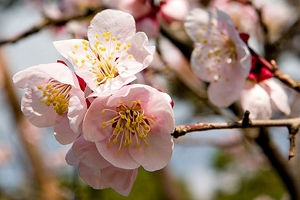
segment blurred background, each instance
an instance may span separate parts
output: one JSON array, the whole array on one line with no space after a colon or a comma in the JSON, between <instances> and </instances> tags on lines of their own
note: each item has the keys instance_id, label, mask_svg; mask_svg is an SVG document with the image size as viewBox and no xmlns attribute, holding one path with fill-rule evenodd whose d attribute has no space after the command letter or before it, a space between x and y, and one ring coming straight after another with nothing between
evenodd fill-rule
<instances>
[{"instance_id":1,"label":"blurred background","mask_svg":"<svg viewBox=\"0 0 300 200\"><path fill-rule=\"evenodd\" d=\"M152 44L158 46L154 63L139 75L137 82L149 84L170 94L175 104L174 109L176 125L203 122L224 122L241 119L239 107L235 105L220 109L210 104L206 97L206 84L196 78L190 69L189 60L194 45L185 33L183 25L185 17L192 8L199 7L210 9L217 7L229 14L240 32L247 32L250 36L249 45L268 60L275 59L281 71L300 82L300 28L299 17L300 4L299 0L232 1L228 0L168 0L164 1L132 0L59 0L55 1L45 0L0 0L0 110L0 199L157 199L193 199L198 200L253 199L260 200L279 199L284 200L292 198L289 181L300 181L299 166L299 152L297 147L295 159L288 161L289 144L287 128L266 128L268 143L260 142L256 133L262 131L254 129L245 134L245 130L234 129L230 130L218 130L190 133L176 140L172 159L165 169L155 172L148 172L140 168L137 178L129 197L123 197L111 189L95 190L86 184L79 176L76 168L69 166L65 161L65 155L71 145L62 146L55 140L52 128L35 128L23 116L20 110L20 101L25 90L17 89L10 80L16 72L41 63L53 63L59 60L65 60L55 49L52 42L72 38L85 38L89 22L96 13L106 8L119 9L130 13L136 18L137 30L146 32ZM292 112L289 117L299 117L299 94L284 86L288 94ZM276 156L266 153L266 149L271 143ZM272 118L287 118L279 112L275 112ZM284 177L285 172L291 175L292 179Z\"/></svg>"}]
</instances>

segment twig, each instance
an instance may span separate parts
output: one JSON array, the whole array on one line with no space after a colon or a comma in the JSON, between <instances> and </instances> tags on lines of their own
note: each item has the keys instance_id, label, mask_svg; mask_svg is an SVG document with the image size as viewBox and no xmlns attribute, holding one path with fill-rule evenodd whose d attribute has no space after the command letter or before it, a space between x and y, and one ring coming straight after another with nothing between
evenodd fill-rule
<instances>
[{"instance_id":1,"label":"twig","mask_svg":"<svg viewBox=\"0 0 300 200\"><path fill-rule=\"evenodd\" d=\"M40 23L34 26L28 30L20 34L4 40L0 40L0 46L9 43L14 43L26 37L38 32L44 28L48 26L60 26L64 25L70 21L73 20L77 20L88 17L93 15L100 10L101 10L104 8L102 7L92 9L92 8L87 9L82 12L74 14L75 15L68 16L58 19L53 19L46 17L43 18Z\"/></svg>"},{"instance_id":2,"label":"twig","mask_svg":"<svg viewBox=\"0 0 300 200\"><path fill-rule=\"evenodd\" d=\"M271 60L270 62L273 67L273 75L286 85L295 90L298 92L300 92L300 83L295 81L289 76L280 71L275 61L276 60Z\"/></svg>"},{"instance_id":3,"label":"twig","mask_svg":"<svg viewBox=\"0 0 300 200\"><path fill-rule=\"evenodd\" d=\"M250 120L249 118L249 114L250 114L247 110L244 115L244 119L242 121L234 122L209 123L200 123L202 122L192 125L179 125L175 127L175 131L172 134L173 137L176 138L180 137L190 132L201 131L211 130L218 129L224 129L245 128L251 128L274 127L287 127L289 130L290 147L289 158L292 158L294 155L295 140L295 136L299 129L300 123L300 117L296 118L284 119L260 120Z\"/></svg>"}]
</instances>

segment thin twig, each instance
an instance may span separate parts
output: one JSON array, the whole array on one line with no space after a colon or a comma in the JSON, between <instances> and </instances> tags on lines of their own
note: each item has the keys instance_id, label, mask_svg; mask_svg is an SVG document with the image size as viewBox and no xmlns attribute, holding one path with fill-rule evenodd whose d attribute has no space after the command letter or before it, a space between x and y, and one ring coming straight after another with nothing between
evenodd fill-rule
<instances>
[{"instance_id":1,"label":"thin twig","mask_svg":"<svg viewBox=\"0 0 300 200\"><path fill-rule=\"evenodd\" d=\"M273 73L274 77L278 78L279 80L289 87L297 91L298 92L300 92L300 83L295 81L288 75L280 71L275 61L276 60L271 60L270 62L273 67Z\"/></svg>"},{"instance_id":2,"label":"thin twig","mask_svg":"<svg viewBox=\"0 0 300 200\"><path fill-rule=\"evenodd\" d=\"M202 123L200 122L196 124L190 125L179 125L175 127L175 131L172 134L173 137L176 138L180 137L190 132L201 131L211 130L218 129L223 129L246 128L254 128L277 127L287 127L289 131L290 147L289 158L290 158L294 157L295 137L299 129L300 123L300 117L296 118L284 119L260 120L250 120L249 115L249 111L246 111L244 115L244 119L240 121L236 122L206 123Z\"/></svg>"},{"instance_id":3,"label":"thin twig","mask_svg":"<svg viewBox=\"0 0 300 200\"><path fill-rule=\"evenodd\" d=\"M97 12L103 9L103 7L99 7L95 8L90 8L83 11L70 16L63 17L59 19L53 19L46 17L45 17L36 25L32 27L28 30L20 34L7 39L1 40L0 41L0 46L6 44L10 43L14 43L33 34L38 32L44 28L48 26L60 26L64 25L70 21L73 20L77 20L85 18L93 15Z\"/></svg>"}]
</instances>

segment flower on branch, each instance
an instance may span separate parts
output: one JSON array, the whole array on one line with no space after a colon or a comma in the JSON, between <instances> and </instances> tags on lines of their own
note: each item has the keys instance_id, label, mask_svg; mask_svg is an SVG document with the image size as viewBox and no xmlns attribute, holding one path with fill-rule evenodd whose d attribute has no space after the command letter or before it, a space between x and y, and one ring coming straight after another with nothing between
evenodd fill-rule
<instances>
[{"instance_id":1,"label":"flower on branch","mask_svg":"<svg viewBox=\"0 0 300 200\"><path fill-rule=\"evenodd\" d=\"M251 49L252 61L251 71L248 76L247 81L243 90L242 91L240 99L243 110L249 110L251 114L250 117L252 119L270 119L272 115L272 105L275 105L280 111L286 115L290 115L290 108L287 95L281 85L273 79L273 74L271 71L272 67L270 63Z\"/></svg>"},{"instance_id":2,"label":"flower on branch","mask_svg":"<svg viewBox=\"0 0 300 200\"><path fill-rule=\"evenodd\" d=\"M225 13L217 9L215 13L197 8L192 10L186 20L185 27L188 34L195 43L195 48L192 54L191 61L191 65L194 72L201 80L210 82L208 89L208 97L211 102L217 106L228 106L238 99L242 90L251 67L251 59L250 52L247 46L240 37L230 17Z\"/></svg>"},{"instance_id":3,"label":"flower on branch","mask_svg":"<svg viewBox=\"0 0 300 200\"><path fill-rule=\"evenodd\" d=\"M128 196L130 192L134 182L137 176L137 169L123 169L115 167L103 158L99 153L95 143L87 141L81 136L76 140L66 156L66 160L69 165L74 166L78 166L79 175L80 175L82 179L95 189L104 189L110 187L122 195Z\"/></svg>"},{"instance_id":4,"label":"flower on branch","mask_svg":"<svg viewBox=\"0 0 300 200\"><path fill-rule=\"evenodd\" d=\"M17 73L13 76L13 81L17 87L24 88L28 88L22 99L21 105L21 109L24 114L32 124L38 127L45 127L54 126L54 131L56 139L62 144L67 144L74 141L82 130L82 121L87 109L84 92L81 90L80 85L76 76L68 67L61 63L53 63L51 64L43 64L31 67Z\"/></svg>"},{"instance_id":5,"label":"flower on branch","mask_svg":"<svg viewBox=\"0 0 300 200\"><path fill-rule=\"evenodd\" d=\"M135 22L133 18L130 14L120 11L107 9L97 14L92 20L88 30L88 40L75 39L53 42L58 51L67 59L71 62L74 67L76 74L85 80L88 86L94 91L98 93L108 92L110 93L131 82L136 79L135 74L147 67L152 61L155 48L156 47L148 45L148 39L145 33L141 32L135 33Z\"/></svg>"},{"instance_id":6,"label":"flower on branch","mask_svg":"<svg viewBox=\"0 0 300 200\"><path fill-rule=\"evenodd\" d=\"M84 119L83 126L83 137L87 140L95 143L100 154L115 167L126 169L134 169L142 166L149 171L159 170L167 165L171 157L173 148L173 141L171 135L175 128L174 116L171 104L171 98L166 94L146 85L135 84L122 87L120 90L105 98L101 97L96 98L92 103Z\"/></svg>"}]
</instances>

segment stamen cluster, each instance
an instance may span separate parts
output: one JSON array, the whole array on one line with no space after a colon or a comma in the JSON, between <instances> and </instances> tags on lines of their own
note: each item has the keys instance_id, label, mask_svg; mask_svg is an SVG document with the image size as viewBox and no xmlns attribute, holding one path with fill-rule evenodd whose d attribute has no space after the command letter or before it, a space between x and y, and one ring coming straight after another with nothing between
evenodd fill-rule
<instances>
[{"instance_id":1,"label":"stamen cluster","mask_svg":"<svg viewBox=\"0 0 300 200\"><path fill-rule=\"evenodd\" d=\"M147 141L147 135L150 130L150 124L154 126L154 122L155 116L148 117L144 115L145 113L141 107L142 103L139 99L138 101L132 101L130 106L126 106L123 101L120 101L120 106L117 107L116 110L104 109L101 112L103 115L106 111L115 112L116 116L110 120L102 123L101 129L103 130L106 126L111 125L114 129L112 134L109 139L108 145L111 146L115 143L119 143L119 147L117 151L118 154L121 154L121 149L122 145L125 147L130 147L134 139L136 144L136 149L139 149L141 145L142 140L147 148L150 145Z\"/></svg>"},{"instance_id":2,"label":"stamen cluster","mask_svg":"<svg viewBox=\"0 0 300 200\"><path fill-rule=\"evenodd\" d=\"M41 98L40 103L45 103L45 105L49 107L52 103L54 109L58 115L63 115L68 109L70 96L69 95L70 89L71 91L72 86L67 84L63 84L53 79L52 79L46 84L37 86L37 89L43 91L42 100Z\"/></svg>"}]
</instances>

